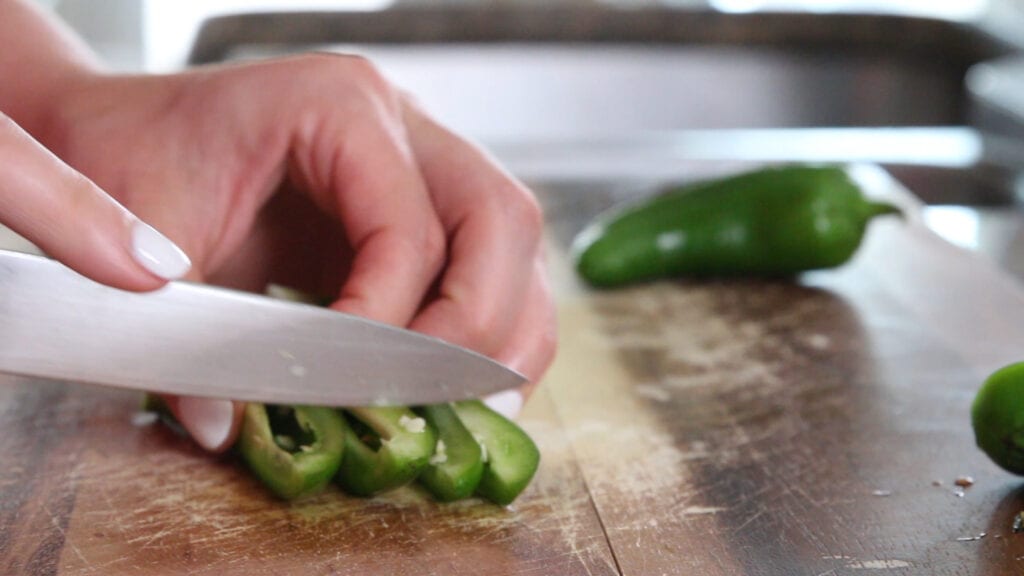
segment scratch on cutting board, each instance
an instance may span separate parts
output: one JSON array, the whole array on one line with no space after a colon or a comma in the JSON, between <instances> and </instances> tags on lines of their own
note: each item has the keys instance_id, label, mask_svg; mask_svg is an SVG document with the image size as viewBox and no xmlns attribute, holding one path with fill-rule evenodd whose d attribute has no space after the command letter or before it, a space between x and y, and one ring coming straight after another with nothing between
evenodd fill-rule
<instances>
[{"instance_id":1,"label":"scratch on cutting board","mask_svg":"<svg viewBox=\"0 0 1024 576\"><path fill-rule=\"evenodd\" d=\"M884 559L882 560L874 560L854 561L846 564L846 568L858 570L885 570L910 567L913 565L907 561L891 559Z\"/></svg>"},{"instance_id":2,"label":"scratch on cutting board","mask_svg":"<svg viewBox=\"0 0 1024 576\"><path fill-rule=\"evenodd\" d=\"M139 549L142 550L149 548L160 547L154 544L159 542L179 527L176 526L166 526L153 533L144 533L135 537L126 539L126 542L130 544L143 543Z\"/></svg>"},{"instance_id":3,"label":"scratch on cutting board","mask_svg":"<svg viewBox=\"0 0 1024 576\"><path fill-rule=\"evenodd\" d=\"M43 510L49 517L52 525L60 534L63 539L65 546L69 547L84 564L88 565L89 563L80 550L68 536L60 517L56 514L45 504L42 505Z\"/></svg>"},{"instance_id":4,"label":"scratch on cutting board","mask_svg":"<svg viewBox=\"0 0 1024 576\"><path fill-rule=\"evenodd\" d=\"M860 560L851 556L841 555L830 555L821 557L825 560L838 560L844 562L843 568L855 570L888 570L912 567L914 565L906 560L890 559L880 559ZM826 572L826 574L834 572L834 569Z\"/></svg>"},{"instance_id":5,"label":"scratch on cutting board","mask_svg":"<svg viewBox=\"0 0 1024 576\"><path fill-rule=\"evenodd\" d=\"M685 516L698 515L715 514L724 511L725 507L705 506L688 506L680 511L680 514Z\"/></svg>"},{"instance_id":6,"label":"scratch on cutting board","mask_svg":"<svg viewBox=\"0 0 1024 576\"><path fill-rule=\"evenodd\" d=\"M633 388L635 393L640 396L658 402L664 403L669 402L672 398L671 392L664 387L660 386L657 384L639 384Z\"/></svg>"},{"instance_id":7,"label":"scratch on cutting board","mask_svg":"<svg viewBox=\"0 0 1024 576\"><path fill-rule=\"evenodd\" d=\"M650 511L655 515L637 519L626 525L617 526L613 528L616 532L641 533L657 528L662 528L687 521L687 518L713 515L725 511L725 507L693 505L677 508L668 505L663 511Z\"/></svg>"}]
</instances>

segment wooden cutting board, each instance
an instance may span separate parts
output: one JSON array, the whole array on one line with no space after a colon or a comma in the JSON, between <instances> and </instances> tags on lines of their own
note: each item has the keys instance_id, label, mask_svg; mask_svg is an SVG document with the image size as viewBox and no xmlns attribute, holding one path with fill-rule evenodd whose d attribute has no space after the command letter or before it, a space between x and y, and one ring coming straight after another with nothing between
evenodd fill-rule
<instances>
[{"instance_id":1,"label":"wooden cutting board","mask_svg":"<svg viewBox=\"0 0 1024 576\"><path fill-rule=\"evenodd\" d=\"M894 197L909 207L907 221L877 221L855 261L839 270L809 274L796 282L744 281L666 282L611 292L589 292L575 281L564 257L568 239L591 215L637 187L591 184L539 185L549 215L553 275L559 294L561 321L559 358L520 420L542 449L543 461L535 483L507 510L478 501L441 505L411 487L369 501L348 497L333 489L306 502L287 504L270 497L232 457L208 457L165 427L133 424L137 394L9 376L0 381L0 574L412 574L838 575L843 574L1007 574L1024 572L1024 534L1012 534L1013 516L1024 509L1024 483L991 464L974 446L967 411L984 375L1005 363L1024 358L1024 290L990 263L939 240L920 223L913 200L879 169L860 167L856 174L875 195ZM969 488L953 484L967 475L975 481Z\"/></svg>"}]
</instances>

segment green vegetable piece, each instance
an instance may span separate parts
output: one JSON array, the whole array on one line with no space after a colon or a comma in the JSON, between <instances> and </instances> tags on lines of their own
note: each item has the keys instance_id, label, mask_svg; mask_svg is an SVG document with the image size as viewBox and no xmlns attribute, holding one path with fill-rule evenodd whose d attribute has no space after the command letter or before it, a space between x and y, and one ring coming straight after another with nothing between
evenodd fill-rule
<instances>
[{"instance_id":1,"label":"green vegetable piece","mask_svg":"<svg viewBox=\"0 0 1024 576\"><path fill-rule=\"evenodd\" d=\"M345 491L353 495L366 497L400 487L416 479L435 452L437 436L424 420L407 408L401 407L362 407L345 409L353 432L345 436L345 455L337 480Z\"/></svg>"},{"instance_id":2,"label":"green vegetable piece","mask_svg":"<svg viewBox=\"0 0 1024 576\"><path fill-rule=\"evenodd\" d=\"M163 421L178 422L166 402L158 395L150 393L144 393L140 407L143 412L151 412L157 415Z\"/></svg>"},{"instance_id":3,"label":"green vegetable piece","mask_svg":"<svg viewBox=\"0 0 1024 576\"><path fill-rule=\"evenodd\" d=\"M150 412L156 414L159 421L170 430L176 434L183 437L188 437L189 434L177 419L166 402L160 396L151 393L147 393L143 395L141 410L145 412Z\"/></svg>"},{"instance_id":4,"label":"green vegetable piece","mask_svg":"<svg viewBox=\"0 0 1024 576\"><path fill-rule=\"evenodd\" d=\"M317 296L292 288L278 284L269 284L266 288L265 293L268 297L277 299L323 307L327 306L334 300L331 297Z\"/></svg>"},{"instance_id":5,"label":"green vegetable piece","mask_svg":"<svg viewBox=\"0 0 1024 576\"><path fill-rule=\"evenodd\" d=\"M343 417L331 408L301 406L291 407L249 403L246 407L237 444L243 459L256 476L277 495L285 499L295 499L318 492L335 476L341 464L345 445L346 427Z\"/></svg>"},{"instance_id":6,"label":"green vegetable piece","mask_svg":"<svg viewBox=\"0 0 1024 576\"><path fill-rule=\"evenodd\" d=\"M1006 470L1024 476L1024 406L1020 403L1024 395L1024 362L1018 362L1004 367L996 371L987 378L979 390L972 405L971 418L977 446L983 451L997 464Z\"/></svg>"},{"instance_id":7,"label":"green vegetable piece","mask_svg":"<svg viewBox=\"0 0 1024 576\"><path fill-rule=\"evenodd\" d=\"M434 454L420 475L418 480L438 501L450 502L466 498L472 495L479 484L485 468L480 445L463 423L450 405L446 404L419 407L415 410L437 432L438 438Z\"/></svg>"},{"instance_id":8,"label":"green vegetable piece","mask_svg":"<svg viewBox=\"0 0 1024 576\"><path fill-rule=\"evenodd\" d=\"M483 402L476 400L459 401L452 405L458 417L483 448L485 465L481 480L476 490L477 494L499 505L509 505L524 490L532 479L539 465L540 453L531 438L515 423L487 407Z\"/></svg>"},{"instance_id":9,"label":"green vegetable piece","mask_svg":"<svg viewBox=\"0 0 1024 576\"><path fill-rule=\"evenodd\" d=\"M674 188L661 195L622 205L598 217L575 237L572 252L579 275L594 287L612 287L670 277L739 275L784 276L815 269L836 267L848 261L859 247L869 221L877 215L899 213L894 205L867 200L842 168L835 167L789 166L762 169L722 179L705 181Z\"/></svg>"}]
</instances>

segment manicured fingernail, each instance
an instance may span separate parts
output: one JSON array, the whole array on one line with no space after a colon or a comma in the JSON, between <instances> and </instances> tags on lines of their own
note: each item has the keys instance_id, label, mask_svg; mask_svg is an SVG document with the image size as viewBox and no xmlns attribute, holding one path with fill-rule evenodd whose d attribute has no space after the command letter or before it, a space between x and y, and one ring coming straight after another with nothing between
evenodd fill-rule
<instances>
[{"instance_id":1,"label":"manicured fingernail","mask_svg":"<svg viewBox=\"0 0 1024 576\"><path fill-rule=\"evenodd\" d=\"M230 434L234 413L233 403L229 400L183 397L178 400L178 417L185 428L196 442L205 449L213 451L222 449Z\"/></svg>"},{"instance_id":2,"label":"manicured fingernail","mask_svg":"<svg viewBox=\"0 0 1024 576\"><path fill-rule=\"evenodd\" d=\"M521 393L516 390L506 390L486 397L482 400L487 406L509 419L515 419L519 414L523 406L523 397Z\"/></svg>"},{"instance_id":3,"label":"manicured fingernail","mask_svg":"<svg viewBox=\"0 0 1024 576\"><path fill-rule=\"evenodd\" d=\"M132 247L133 255L137 262L155 275L168 280L174 280L183 277L191 267L191 262L186 253L169 239L154 228L140 221L136 221L133 225L132 234Z\"/></svg>"}]
</instances>

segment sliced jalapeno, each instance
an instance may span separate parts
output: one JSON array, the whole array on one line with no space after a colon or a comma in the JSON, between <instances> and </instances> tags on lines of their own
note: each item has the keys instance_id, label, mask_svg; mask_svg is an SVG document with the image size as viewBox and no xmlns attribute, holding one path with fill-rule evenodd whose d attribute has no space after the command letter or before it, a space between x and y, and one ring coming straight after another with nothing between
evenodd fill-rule
<instances>
[{"instance_id":1,"label":"sliced jalapeno","mask_svg":"<svg viewBox=\"0 0 1024 576\"><path fill-rule=\"evenodd\" d=\"M160 396L150 393L143 394L143 396L140 408L143 412L147 412L156 414L160 421L168 423L178 424L177 420L167 404Z\"/></svg>"},{"instance_id":2,"label":"sliced jalapeno","mask_svg":"<svg viewBox=\"0 0 1024 576\"><path fill-rule=\"evenodd\" d=\"M362 407L345 409L351 432L345 436L345 454L337 479L346 492L359 496L370 496L402 486L416 479L435 451L436 435L426 422L407 407Z\"/></svg>"},{"instance_id":3,"label":"sliced jalapeno","mask_svg":"<svg viewBox=\"0 0 1024 576\"><path fill-rule=\"evenodd\" d=\"M163 398L151 393L146 393L143 397L141 408L142 412L152 413L157 416L157 420L178 436L187 437L190 435L177 419Z\"/></svg>"},{"instance_id":4,"label":"sliced jalapeno","mask_svg":"<svg viewBox=\"0 0 1024 576\"><path fill-rule=\"evenodd\" d=\"M419 477L419 482L438 500L448 502L466 498L472 495L479 484L484 470L484 464L480 445L463 423L450 405L446 404L419 407L415 410L437 433L438 438L434 453Z\"/></svg>"},{"instance_id":5,"label":"sliced jalapeno","mask_svg":"<svg viewBox=\"0 0 1024 576\"><path fill-rule=\"evenodd\" d=\"M278 496L287 499L294 499L320 491L335 476L341 463L345 445L346 429L343 417L331 408L301 406L291 407L250 403L246 406L237 445L244 460L257 477Z\"/></svg>"},{"instance_id":6,"label":"sliced jalapeno","mask_svg":"<svg viewBox=\"0 0 1024 576\"><path fill-rule=\"evenodd\" d=\"M483 402L476 400L455 402L452 406L459 419L482 446L485 465L481 480L476 490L477 494L495 503L502 505L510 504L526 487L533 477L539 465L540 453L531 438L515 423L487 407Z\"/></svg>"}]
</instances>

